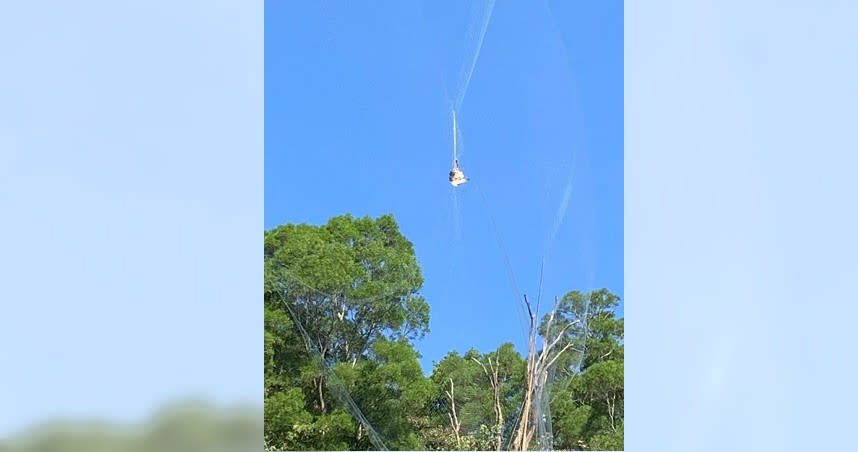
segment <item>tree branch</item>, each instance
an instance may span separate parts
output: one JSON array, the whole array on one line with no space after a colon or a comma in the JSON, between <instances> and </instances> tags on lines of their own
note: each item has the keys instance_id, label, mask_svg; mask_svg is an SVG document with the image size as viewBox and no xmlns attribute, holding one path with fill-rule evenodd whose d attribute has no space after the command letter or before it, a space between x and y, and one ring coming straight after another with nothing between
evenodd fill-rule
<instances>
[{"instance_id":1,"label":"tree branch","mask_svg":"<svg viewBox=\"0 0 858 452\"><path fill-rule=\"evenodd\" d=\"M577 319L565 325L557 335L550 345L549 350L555 346L562 338L563 336L570 327L580 322L581 321Z\"/></svg>"},{"instance_id":2,"label":"tree branch","mask_svg":"<svg viewBox=\"0 0 858 452\"><path fill-rule=\"evenodd\" d=\"M472 360L480 365L484 371L484 373L487 375L485 376L489 376L488 370L487 369L483 363L475 358L472 357ZM489 361L491 365L491 361L489 359Z\"/></svg>"},{"instance_id":3,"label":"tree branch","mask_svg":"<svg viewBox=\"0 0 858 452\"><path fill-rule=\"evenodd\" d=\"M532 328L533 327L534 319L535 317L533 311L532 311L530 302L528 299L526 294L523 295L523 296L528 312L530 320L530 324Z\"/></svg>"},{"instance_id":4,"label":"tree branch","mask_svg":"<svg viewBox=\"0 0 858 452\"><path fill-rule=\"evenodd\" d=\"M546 368L550 367L560 356L563 352L570 348L575 343L571 342L565 345L548 363L545 367ZM577 350L580 351L582 350Z\"/></svg>"}]
</instances>

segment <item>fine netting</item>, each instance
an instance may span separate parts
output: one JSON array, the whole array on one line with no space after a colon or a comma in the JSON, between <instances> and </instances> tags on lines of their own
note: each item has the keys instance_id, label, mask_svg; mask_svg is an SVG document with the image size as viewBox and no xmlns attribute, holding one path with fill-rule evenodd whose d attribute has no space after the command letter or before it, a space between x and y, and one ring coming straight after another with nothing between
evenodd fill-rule
<instances>
[{"instance_id":1,"label":"fine netting","mask_svg":"<svg viewBox=\"0 0 858 452\"><path fill-rule=\"evenodd\" d=\"M481 21L471 20L467 35L467 41L473 41L475 45L468 46L469 53L468 54L469 58L465 58L459 76L456 94L452 108L454 110L459 110L461 106L468 88L481 51L486 32L494 9L495 0L488 0L482 8L481 2L473 2L472 16L481 16Z\"/></svg>"},{"instance_id":2,"label":"fine netting","mask_svg":"<svg viewBox=\"0 0 858 452\"><path fill-rule=\"evenodd\" d=\"M369 440L377 450L387 450L381 437L365 416L351 396L343 383L332 369L326 357L322 355L317 342L312 339L292 306L286 294L290 293L290 286L280 279L273 283L281 295L283 304L288 311L295 326L300 333L309 356L320 369L321 376L330 394L347 409L366 431ZM281 265L274 267L279 271L306 289L333 300L334 296L319 290L296 277L287 269ZM392 294L388 293L353 301L360 301L365 302L372 301ZM301 301L299 296L295 301Z\"/></svg>"},{"instance_id":3,"label":"fine netting","mask_svg":"<svg viewBox=\"0 0 858 452\"><path fill-rule=\"evenodd\" d=\"M531 402L527 410L523 405L518 412L515 426L522 429L521 437L509 437L505 447L518 450L528 449L539 450L553 450L554 436L551 415L551 405L555 394L562 394L575 377L580 373L580 368L586 352L586 344L589 337L589 296L584 304L566 320L572 328L565 327L557 336L551 336L550 330L542 331L542 348L538 351L532 347L529 352L528 373L533 382L530 392ZM557 339L566 336L568 343L557 352L552 351ZM549 316L554 319L558 309L556 303ZM529 428L521 428L523 422ZM570 359L561 360L565 356ZM563 367L558 366L562 361Z\"/></svg>"},{"instance_id":4,"label":"fine netting","mask_svg":"<svg viewBox=\"0 0 858 452\"><path fill-rule=\"evenodd\" d=\"M565 219L572 193L573 187L575 164L575 157L578 153L573 153L572 158L572 163L569 172L566 185L560 202L554 217L550 232L546 236L543 248L543 264L549 260L551 250L555 240Z\"/></svg>"},{"instance_id":5,"label":"fine netting","mask_svg":"<svg viewBox=\"0 0 858 452\"><path fill-rule=\"evenodd\" d=\"M479 185L475 183L474 185L479 195L483 209L492 229L496 243L504 261L506 271L513 297L513 303L518 313L523 336L525 336L525 328L528 323L527 316L521 304L521 292L519 291L514 269L508 252L494 218L489 209L487 200Z\"/></svg>"},{"instance_id":6,"label":"fine netting","mask_svg":"<svg viewBox=\"0 0 858 452\"><path fill-rule=\"evenodd\" d=\"M537 450L553 450L553 442L554 438L551 414L551 404L559 394L563 394L576 376L580 373L580 369L586 352L587 341L589 340L589 296L582 313L578 315L581 325L579 333L579 348L572 350L574 357L569 365L561 372L556 363L548 367L543 380L538 390L536 399L533 405L534 411L533 417L536 421L536 427L535 446Z\"/></svg>"}]
</instances>

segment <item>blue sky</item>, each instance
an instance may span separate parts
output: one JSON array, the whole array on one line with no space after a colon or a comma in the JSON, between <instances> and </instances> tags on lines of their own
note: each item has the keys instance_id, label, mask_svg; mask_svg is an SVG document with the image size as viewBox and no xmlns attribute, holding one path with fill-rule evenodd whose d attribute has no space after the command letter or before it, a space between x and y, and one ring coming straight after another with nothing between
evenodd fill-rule
<instances>
[{"instance_id":1,"label":"blue sky","mask_svg":"<svg viewBox=\"0 0 858 452\"><path fill-rule=\"evenodd\" d=\"M265 229L289 222L320 224L336 214L371 215L394 214L404 234L412 241L426 280L422 293L431 304L431 332L417 344L426 372L450 350L490 350L507 341L523 344L523 331L506 263L507 256L519 292L537 297L541 257L546 256L543 297L548 298L576 289L606 288L623 295L623 2L497 2L466 90L458 77L477 49L479 37L467 31L481 28L483 2L415 2L388 1L357 4L313 2L267 2L265 20ZM464 92L457 114L460 130L460 164L472 181L454 190L446 180L451 163L452 138L450 104Z\"/></svg>"},{"instance_id":2,"label":"blue sky","mask_svg":"<svg viewBox=\"0 0 858 452\"><path fill-rule=\"evenodd\" d=\"M186 2L151 0L143 4L97 0L85 2L10 2L0 17L0 42L9 70L0 74L0 190L0 250L0 346L5 367L0 388L0 437L59 415L132 423L166 402L198 394L214 401L262 401L260 234L265 206L268 226L284 221L323 221L333 213L393 211L414 243L427 275L426 293L433 305L433 332L419 345L429 359L468 340L486 349L514 333L501 261L470 183L462 187L463 246L453 247L446 180L449 125L440 85L428 69L454 72L461 66L467 11L437 9L430 23L407 4L389 13L361 11L286 11L268 1L268 62L267 178L263 184L262 1ZM858 141L854 126L858 61L854 57L858 3L686 2L656 1L626 4L626 263L631 304L626 369L627 446L658 444L662 450L716 450L726 435L750 449L798 449L812 437L817 450L838 449L848 440L856 402L854 334L858 214L853 210ZM466 147L462 165L483 189L509 247L522 287L532 293L539 241L557 207L529 195L547 184L556 199L566 183L540 169L578 139L592 166L574 173L596 180L589 196L576 191L570 203L581 222L567 216L554 249L550 292L588 283L573 254L585 237L580 228L601 232L593 243L593 285L621 285L620 42L619 1L599 12L577 7L608 7L607 2L553 2L551 16L541 4L498 3L461 114ZM292 169L289 158L319 162L313 170L328 176L323 189ZM379 166L359 171L339 162L329 157L344 148ZM451 300L449 248L458 249L457 296ZM348 16L383 29L398 41L367 35ZM531 229L506 210L535 215ZM390 168L399 170L383 185L374 178ZM372 59L356 49L379 42ZM533 64L538 57L541 76L554 78L540 86ZM285 55L305 63L290 73ZM546 109L515 110L541 101ZM808 300L823 302L824 309L808 309ZM379 124L352 113L368 111ZM511 198L505 183L523 191ZM452 314L468 310L465 322Z\"/></svg>"}]
</instances>

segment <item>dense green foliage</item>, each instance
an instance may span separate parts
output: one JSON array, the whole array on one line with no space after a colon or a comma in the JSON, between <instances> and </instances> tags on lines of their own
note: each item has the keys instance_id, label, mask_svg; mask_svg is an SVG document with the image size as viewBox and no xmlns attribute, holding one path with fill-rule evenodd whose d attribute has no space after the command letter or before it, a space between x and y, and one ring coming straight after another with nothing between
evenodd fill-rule
<instances>
[{"instance_id":1,"label":"dense green foliage","mask_svg":"<svg viewBox=\"0 0 858 452\"><path fill-rule=\"evenodd\" d=\"M510 343L500 344L497 349L484 353L471 348L463 354L452 351L436 364L430 377L423 374L413 341L428 333L429 305L419 294L424 280L411 243L401 234L393 216L358 219L345 214L321 226L287 224L265 232L265 439L268 450L365 450L374 448L369 432L349 408L349 396L388 449L491 450L506 448L521 411L526 359ZM588 316L585 354L569 352L557 360L549 382L550 406L555 448L577 450L622 450L623 444L623 319L615 316L619 298L605 289L586 293L571 291L560 300L557 316Z\"/></svg>"}]
</instances>

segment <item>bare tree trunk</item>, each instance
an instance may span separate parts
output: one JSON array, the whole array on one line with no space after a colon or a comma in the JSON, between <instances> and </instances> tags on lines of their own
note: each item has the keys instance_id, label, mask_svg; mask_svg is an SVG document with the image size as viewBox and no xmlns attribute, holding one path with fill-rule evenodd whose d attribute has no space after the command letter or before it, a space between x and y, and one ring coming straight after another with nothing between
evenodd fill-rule
<instances>
[{"instance_id":1,"label":"bare tree trunk","mask_svg":"<svg viewBox=\"0 0 858 452\"><path fill-rule=\"evenodd\" d=\"M501 402L500 385L498 373L499 371L499 357L496 355L496 362L493 368L493 389L495 402L496 420L496 425L499 431L496 434L496 450L499 451L502 449L502 429L504 420L503 415L503 411Z\"/></svg>"},{"instance_id":2,"label":"bare tree trunk","mask_svg":"<svg viewBox=\"0 0 858 452\"><path fill-rule=\"evenodd\" d=\"M499 430L503 425L503 412L500 397L499 368L500 368L499 357L495 355L495 363L492 363L491 357L490 355L488 361L491 374L483 363L475 358L471 358L480 365L488 378L493 391L494 410L495 418L495 424ZM500 451L502 448L502 432L495 433L496 450Z\"/></svg>"},{"instance_id":3,"label":"bare tree trunk","mask_svg":"<svg viewBox=\"0 0 858 452\"><path fill-rule=\"evenodd\" d=\"M537 332L535 327L536 317L536 313L533 312L529 301L525 294L524 299L529 313L530 321L528 348L528 355L526 363L526 374L527 372L523 405L520 419L514 442L514 447L518 450L527 450L528 440L528 432L531 428L530 421L533 399L533 387L536 370L535 341Z\"/></svg>"},{"instance_id":4,"label":"bare tree trunk","mask_svg":"<svg viewBox=\"0 0 858 452\"><path fill-rule=\"evenodd\" d=\"M524 442L524 449L521 450L526 450L530 443L534 434L535 428L531 426L530 430L527 431Z\"/></svg>"},{"instance_id":5,"label":"bare tree trunk","mask_svg":"<svg viewBox=\"0 0 858 452\"><path fill-rule=\"evenodd\" d=\"M323 413L325 412L326 408L324 398L323 389L324 379L321 375L318 380L318 395L320 403L320 408Z\"/></svg>"},{"instance_id":6,"label":"bare tree trunk","mask_svg":"<svg viewBox=\"0 0 858 452\"><path fill-rule=\"evenodd\" d=\"M454 389L454 384L452 378L450 378L450 391L445 391L450 401L451 412L448 412L448 416L450 420L452 428L454 432L457 444L457 447L461 447L460 428L460 424L457 416L455 404Z\"/></svg>"},{"instance_id":7,"label":"bare tree trunk","mask_svg":"<svg viewBox=\"0 0 858 452\"><path fill-rule=\"evenodd\" d=\"M527 449L526 433L529 427L529 420L531 409L531 400L528 392L525 396L525 401L523 405L521 417L519 425L514 442L515 448L514 450L518 450L523 451Z\"/></svg>"},{"instance_id":8,"label":"bare tree trunk","mask_svg":"<svg viewBox=\"0 0 858 452\"><path fill-rule=\"evenodd\" d=\"M503 428L503 417L502 413L499 413L497 426L499 430L496 434L496 450L498 451L502 450L502 446L503 434L502 430Z\"/></svg>"},{"instance_id":9,"label":"bare tree trunk","mask_svg":"<svg viewBox=\"0 0 858 452\"><path fill-rule=\"evenodd\" d=\"M318 380L318 394L320 405L321 412L324 413L326 409L323 390L324 384L324 370ZM326 344L320 344L320 350L321 358L324 362L326 358L327 346Z\"/></svg>"},{"instance_id":10,"label":"bare tree trunk","mask_svg":"<svg viewBox=\"0 0 858 452\"><path fill-rule=\"evenodd\" d=\"M615 421L615 397L613 394L610 398L606 398L606 402L607 402L611 428L614 432L617 432Z\"/></svg>"},{"instance_id":11,"label":"bare tree trunk","mask_svg":"<svg viewBox=\"0 0 858 452\"><path fill-rule=\"evenodd\" d=\"M548 371L557 359L567 350L573 346L572 341L565 345L555 354L554 347L561 341L570 327L578 322L577 320L566 325L550 340L544 335L542 339L542 349L537 357L535 345L539 334L537 322L538 310L534 312L526 294L524 299L530 318L530 325L524 399L520 419L517 426L512 448L523 451L527 450L541 421L534 409L534 404L541 402L547 380ZM546 323L545 335L551 334L560 300L555 296L555 301Z\"/></svg>"}]
</instances>

